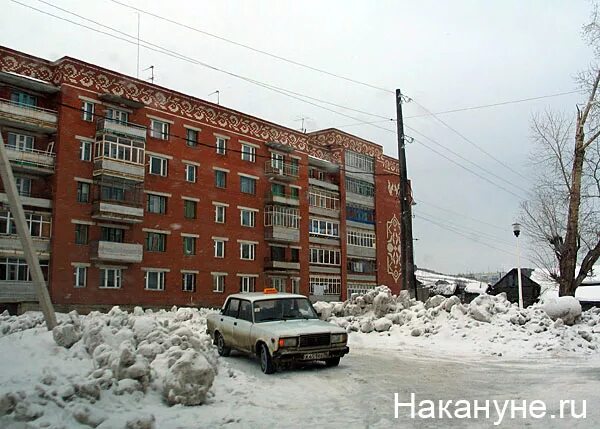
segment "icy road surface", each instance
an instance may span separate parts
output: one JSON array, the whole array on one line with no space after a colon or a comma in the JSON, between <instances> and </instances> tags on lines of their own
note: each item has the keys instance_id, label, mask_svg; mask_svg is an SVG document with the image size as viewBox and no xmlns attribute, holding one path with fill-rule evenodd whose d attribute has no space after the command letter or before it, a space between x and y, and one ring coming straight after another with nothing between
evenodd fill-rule
<instances>
[{"instance_id":1,"label":"icy road surface","mask_svg":"<svg viewBox=\"0 0 600 429\"><path fill-rule=\"evenodd\" d=\"M469 360L427 359L405 351L393 353L354 348L342 361L338 368L328 369L314 366L279 372L270 377L261 373L257 362L238 354L223 359L234 369L240 370L250 379L242 384L252 389L249 393L243 388L234 395L244 395L245 403L239 404L239 397L232 401L226 400L222 391L211 406L202 409L213 414L212 418L228 410L222 421L228 427L310 427L369 428L412 427L421 428L442 427L492 427L497 417L492 409L491 420L428 420L411 419L409 408L401 408L398 420L394 418L394 392L399 393L402 402L408 402L412 391L417 399L446 400L452 399L483 400L487 399L544 400L548 410L548 416L542 419L512 420L506 416L499 427L600 428L600 367L591 365L584 359L572 361L554 359L510 362L500 359L483 361ZM575 399L577 413L581 412L581 400L587 400L587 419L551 419L550 414L557 413L560 399Z\"/></svg>"}]
</instances>

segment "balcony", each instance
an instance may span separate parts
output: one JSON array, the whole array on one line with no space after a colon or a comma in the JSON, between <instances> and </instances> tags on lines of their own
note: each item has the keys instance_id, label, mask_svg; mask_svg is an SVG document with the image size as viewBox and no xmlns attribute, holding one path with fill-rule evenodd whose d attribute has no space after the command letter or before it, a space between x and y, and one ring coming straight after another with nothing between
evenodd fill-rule
<instances>
[{"instance_id":1,"label":"balcony","mask_svg":"<svg viewBox=\"0 0 600 429\"><path fill-rule=\"evenodd\" d=\"M94 159L93 177L104 176L117 177L130 180L136 182L143 182L145 175L145 166L142 164L116 159L104 156L99 156Z\"/></svg>"},{"instance_id":2,"label":"balcony","mask_svg":"<svg viewBox=\"0 0 600 429\"><path fill-rule=\"evenodd\" d=\"M91 243L91 257L98 260L108 262L133 263L138 263L142 261L143 255L143 246L140 244L103 241L96 241Z\"/></svg>"},{"instance_id":3,"label":"balcony","mask_svg":"<svg viewBox=\"0 0 600 429\"><path fill-rule=\"evenodd\" d=\"M265 197L266 202L274 204L281 204L291 206L299 206L299 197L293 197L290 195L284 195L268 191Z\"/></svg>"},{"instance_id":4,"label":"balcony","mask_svg":"<svg viewBox=\"0 0 600 429\"><path fill-rule=\"evenodd\" d=\"M99 200L94 202L93 206L92 217L95 219L107 221L113 221L127 223L139 223L143 222L144 210L141 204L128 203L124 201L103 201Z\"/></svg>"},{"instance_id":5,"label":"balcony","mask_svg":"<svg viewBox=\"0 0 600 429\"><path fill-rule=\"evenodd\" d=\"M129 137L138 140L146 140L146 127L130 122L119 121L103 118L97 121L97 134L111 134Z\"/></svg>"},{"instance_id":6,"label":"balcony","mask_svg":"<svg viewBox=\"0 0 600 429\"><path fill-rule=\"evenodd\" d=\"M15 235L0 235L0 255L5 256L23 256L23 248L19 236ZM40 238L32 237L33 244L37 254L46 256L50 254L50 240L47 238Z\"/></svg>"},{"instance_id":7,"label":"balcony","mask_svg":"<svg viewBox=\"0 0 600 429\"><path fill-rule=\"evenodd\" d=\"M300 242L300 236L299 229L296 229L285 226L275 225L265 226L265 239L268 240L284 242Z\"/></svg>"},{"instance_id":8,"label":"balcony","mask_svg":"<svg viewBox=\"0 0 600 429\"><path fill-rule=\"evenodd\" d=\"M17 103L4 99L0 99L0 125L14 127L40 133L55 133L57 129L57 112L55 111Z\"/></svg>"},{"instance_id":9,"label":"balcony","mask_svg":"<svg viewBox=\"0 0 600 429\"><path fill-rule=\"evenodd\" d=\"M265 162L265 172L266 176L280 180L291 181L298 179L299 175L299 166L295 164L280 162L274 162L270 160Z\"/></svg>"},{"instance_id":10,"label":"balcony","mask_svg":"<svg viewBox=\"0 0 600 429\"><path fill-rule=\"evenodd\" d=\"M11 162L13 169L18 171L22 171L35 174L50 175L54 173L55 159L55 155L52 153L33 149L25 150L21 150L10 146L6 146L8 157Z\"/></svg>"},{"instance_id":11,"label":"balcony","mask_svg":"<svg viewBox=\"0 0 600 429\"><path fill-rule=\"evenodd\" d=\"M347 245L347 255L348 257L352 256L362 258L376 258L376 252L377 254L376 248L356 246L352 245Z\"/></svg>"},{"instance_id":12,"label":"balcony","mask_svg":"<svg viewBox=\"0 0 600 429\"><path fill-rule=\"evenodd\" d=\"M10 303L25 302L38 301L38 300L35 288L32 282L8 281L0 281L0 303Z\"/></svg>"},{"instance_id":13,"label":"balcony","mask_svg":"<svg viewBox=\"0 0 600 429\"><path fill-rule=\"evenodd\" d=\"M265 260L264 265L266 269L271 269L294 270L300 270L300 264L298 261L284 260L275 260L270 257L266 257Z\"/></svg>"}]
</instances>

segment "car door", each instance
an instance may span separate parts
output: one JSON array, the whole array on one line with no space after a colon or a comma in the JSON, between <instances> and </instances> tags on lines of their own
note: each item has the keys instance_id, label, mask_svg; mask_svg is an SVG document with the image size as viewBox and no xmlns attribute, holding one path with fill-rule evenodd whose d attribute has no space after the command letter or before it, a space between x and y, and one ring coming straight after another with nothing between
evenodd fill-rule
<instances>
[{"instance_id":1,"label":"car door","mask_svg":"<svg viewBox=\"0 0 600 429\"><path fill-rule=\"evenodd\" d=\"M240 301L238 316L233 325L233 331L234 341L238 344L238 348L249 352L253 352L253 341L251 337L251 331L253 323L253 319L252 302L245 300Z\"/></svg>"},{"instance_id":2,"label":"car door","mask_svg":"<svg viewBox=\"0 0 600 429\"><path fill-rule=\"evenodd\" d=\"M236 348L238 347L235 342L233 333L234 323L236 323L238 313L239 309L240 300L236 298L230 299L225 307L223 312L220 316L220 331L227 346Z\"/></svg>"}]
</instances>

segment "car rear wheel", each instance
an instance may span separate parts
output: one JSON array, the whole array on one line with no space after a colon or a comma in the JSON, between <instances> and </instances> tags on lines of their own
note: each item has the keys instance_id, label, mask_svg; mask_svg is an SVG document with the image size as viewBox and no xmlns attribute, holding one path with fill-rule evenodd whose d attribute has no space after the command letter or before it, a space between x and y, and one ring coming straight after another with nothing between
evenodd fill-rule
<instances>
[{"instance_id":1,"label":"car rear wheel","mask_svg":"<svg viewBox=\"0 0 600 429\"><path fill-rule=\"evenodd\" d=\"M217 332L215 336L215 342L217 347L218 353L221 356L226 357L230 355L231 349L225 345L225 342L223 336L219 333Z\"/></svg>"},{"instance_id":2,"label":"car rear wheel","mask_svg":"<svg viewBox=\"0 0 600 429\"><path fill-rule=\"evenodd\" d=\"M334 358L330 358L325 360L326 366L329 367L334 367L339 365L341 357L335 357Z\"/></svg>"},{"instance_id":3,"label":"car rear wheel","mask_svg":"<svg viewBox=\"0 0 600 429\"><path fill-rule=\"evenodd\" d=\"M260 344L260 364L262 372L266 374L271 374L275 372L275 366L272 358L267 346L264 344Z\"/></svg>"}]
</instances>

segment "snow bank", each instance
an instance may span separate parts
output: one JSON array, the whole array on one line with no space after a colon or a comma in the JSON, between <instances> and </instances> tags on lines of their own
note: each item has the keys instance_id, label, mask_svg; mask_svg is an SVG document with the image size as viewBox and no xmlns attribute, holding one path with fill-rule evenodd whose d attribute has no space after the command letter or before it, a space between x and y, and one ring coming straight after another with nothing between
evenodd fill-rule
<instances>
[{"instance_id":1,"label":"snow bank","mask_svg":"<svg viewBox=\"0 0 600 429\"><path fill-rule=\"evenodd\" d=\"M217 373L217 356L210 338L206 333L206 315L210 310L185 308L154 312L137 308L130 314L114 306L106 315L95 311L83 317L74 312L59 315L59 324L51 333L56 346L54 351L47 344L49 354L64 353L68 358L81 361L87 370L64 376L60 371L48 370L37 380L31 380L32 391L16 390L5 384L0 391L0 427L5 427L16 421L43 421L49 403L68 417L73 423L96 428L114 427L155 428L155 416L150 414L128 416L127 421L118 423L108 414L95 410L93 404L106 395L131 396L138 402L145 396L157 392L166 405L199 405L205 402ZM46 334L41 313L30 313L20 316L10 316L5 313L0 316L0 338L21 332Z\"/></svg>"},{"instance_id":2,"label":"snow bank","mask_svg":"<svg viewBox=\"0 0 600 429\"><path fill-rule=\"evenodd\" d=\"M484 294L477 297L468 305L463 305L455 295L448 298L439 295L431 297L424 303L409 298L406 292L394 297L388 287L380 286L363 295L357 295L342 303L316 303L322 319L338 325L350 333L350 344L365 347L390 348L396 349L412 343L428 350L482 354L519 357L531 354L594 354L600 357L600 310L594 309L582 313L578 302L569 296L552 306L537 305L522 310L508 301L505 294L495 296Z\"/></svg>"}]
</instances>

